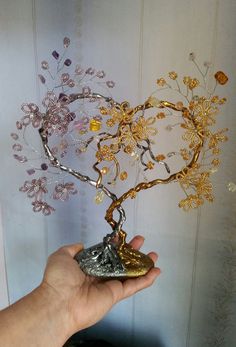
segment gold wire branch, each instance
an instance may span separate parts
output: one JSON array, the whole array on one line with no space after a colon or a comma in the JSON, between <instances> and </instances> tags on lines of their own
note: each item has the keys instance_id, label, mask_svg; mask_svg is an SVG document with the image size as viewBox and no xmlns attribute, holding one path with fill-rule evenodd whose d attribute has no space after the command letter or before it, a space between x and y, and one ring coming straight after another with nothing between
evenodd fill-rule
<instances>
[{"instance_id":1,"label":"gold wire branch","mask_svg":"<svg viewBox=\"0 0 236 347\"><path fill-rule=\"evenodd\" d=\"M186 167L179 171L170 175L167 179L162 179L158 178L149 182L142 182L138 184L134 187L130 189L110 205L106 212L105 218L112 228L115 228L116 224L115 220L113 218L113 214L114 210L118 208L126 199L130 198L134 198L138 192L151 188L159 184L167 184L176 180L178 176L189 169L193 168L197 162L202 148L204 143L204 140L201 135L201 139L199 144L196 148L194 154L190 163ZM180 111L176 107L176 105L167 101L160 101L158 107L161 108L165 108L167 107L177 111ZM137 113L138 111L148 109L154 106L147 100L143 105L139 105L134 109L134 113ZM189 113L186 113L187 108L183 107L182 110L182 114L183 118L190 119ZM192 121L197 129L197 125L193 119Z\"/></svg>"}]
</instances>

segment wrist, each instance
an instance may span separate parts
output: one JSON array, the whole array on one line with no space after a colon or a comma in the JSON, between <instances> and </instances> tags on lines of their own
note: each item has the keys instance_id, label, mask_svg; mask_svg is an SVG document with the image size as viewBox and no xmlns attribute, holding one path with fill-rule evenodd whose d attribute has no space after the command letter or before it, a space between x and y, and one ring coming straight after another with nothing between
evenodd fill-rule
<instances>
[{"instance_id":1,"label":"wrist","mask_svg":"<svg viewBox=\"0 0 236 347\"><path fill-rule=\"evenodd\" d=\"M37 310L41 309L43 317L45 315L46 328L52 340L55 341L55 346L63 345L68 338L75 332L73 329L73 324L68 307L67 303L60 294L56 290L46 283L42 282L39 287L35 289L35 291L31 293L34 297L31 298L36 301L33 306L35 311L35 305ZM54 346L54 344L51 345Z\"/></svg>"}]
</instances>

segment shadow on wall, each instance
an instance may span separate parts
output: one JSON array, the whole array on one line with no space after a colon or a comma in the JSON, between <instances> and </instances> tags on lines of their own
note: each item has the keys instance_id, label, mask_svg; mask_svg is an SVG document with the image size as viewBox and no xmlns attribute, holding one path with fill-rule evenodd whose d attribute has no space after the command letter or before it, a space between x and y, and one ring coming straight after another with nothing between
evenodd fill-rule
<instances>
[{"instance_id":1,"label":"shadow on wall","mask_svg":"<svg viewBox=\"0 0 236 347\"><path fill-rule=\"evenodd\" d=\"M89 333L90 332L86 333L87 338L85 340L83 337L83 332L77 333L70 338L63 347L121 347L119 346L126 347L165 347L163 342L156 336L152 336L149 334L145 334L141 333L135 335L135 342L130 343L130 338L128 341L124 340L120 341L120 336L122 336L122 332L119 333L119 337L115 338L115 337L111 338L110 336L112 333L109 328L109 336L103 336L96 339L89 339ZM104 335L106 334L101 334Z\"/></svg>"}]
</instances>

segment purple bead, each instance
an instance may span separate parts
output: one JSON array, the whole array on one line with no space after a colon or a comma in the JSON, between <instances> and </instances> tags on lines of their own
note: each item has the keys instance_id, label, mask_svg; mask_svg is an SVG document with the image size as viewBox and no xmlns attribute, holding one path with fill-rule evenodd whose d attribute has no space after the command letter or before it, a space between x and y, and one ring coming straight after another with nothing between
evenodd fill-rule
<instances>
[{"instance_id":1,"label":"purple bead","mask_svg":"<svg viewBox=\"0 0 236 347\"><path fill-rule=\"evenodd\" d=\"M44 164L41 164L41 169L45 171L48 169L48 165L46 163L42 163Z\"/></svg>"},{"instance_id":2,"label":"purple bead","mask_svg":"<svg viewBox=\"0 0 236 347\"><path fill-rule=\"evenodd\" d=\"M64 62L64 65L69 66L71 65L72 61L70 59L66 59Z\"/></svg>"},{"instance_id":3,"label":"purple bead","mask_svg":"<svg viewBox=\"0 0 236 347\"><path fill-rule=\"evenodd\" d=\"M39 74L38 76L42 84L45 84L46 80L43 75Z\"/></svg>"},{"instance_id":4,"label":"purple bead","mask_svg":"<svg viewBox=\"0 0 236 347\"><path fill-rule=\"evenodd\" d=\"M60 93L59 96L59 100L62 101L66 101L68 98L66 94L62 93Z\"/></svg>"},{"instance_id":5,"label":"purple bead","mask_svg":"<svg viewBox=\"0 0 236 347\"><path fill-rule=\"evenodd\" d=\"M35 170L34 169L30 169L26 171L28 175L31 175L35 173Z\"/></svg>"},{"instance_id":6,"label":"purple bead","mask_svg":"<svg viewBox=\"0 0 236 347\"><path fill-rule=\"evenodd\" d=\"M17 121L16 124L17 129L20 130L21 130L23 126L22 123L23 122Z\"/></svg>"},{"instance_id":7,"label":"purple bead","mask_svg":"<svg viewBox=\"0 0 236 347\"><path fill-rule=\"evenodd\" d=\"M59 53L58 52L54 50L52 53L52 56L56 59L60 58L59 57Z\"/></svg>"}]
</instances>

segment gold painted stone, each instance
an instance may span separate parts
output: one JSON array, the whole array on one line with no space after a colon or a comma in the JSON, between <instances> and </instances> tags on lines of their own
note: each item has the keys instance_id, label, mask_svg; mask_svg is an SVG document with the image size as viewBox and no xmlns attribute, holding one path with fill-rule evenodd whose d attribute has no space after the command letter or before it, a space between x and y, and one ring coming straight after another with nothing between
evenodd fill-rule
<instances>
[{"instance_id":1,"label":"gold painted stone","mask_svg":"<svg viewBox=\"0 0 236 347\"><path fill-rule=\"evenodd\" d=\"M130 244L125 243L117 252L121 260L121 262L125 269L125 276L130 277L137 277L145 275L150 269L154 267L154 264L150 257L136 250L129 245Z\"/></svg>"}]
</instances>

